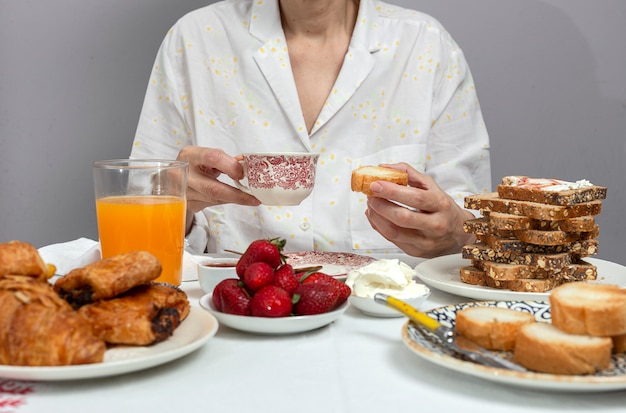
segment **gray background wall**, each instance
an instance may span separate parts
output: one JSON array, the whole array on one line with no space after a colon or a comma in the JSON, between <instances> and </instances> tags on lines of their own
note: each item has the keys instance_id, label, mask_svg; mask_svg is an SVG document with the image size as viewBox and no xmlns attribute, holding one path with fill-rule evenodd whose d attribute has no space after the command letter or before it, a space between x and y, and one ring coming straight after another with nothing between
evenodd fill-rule
<instances>
[{"instance_id":1,"label":"gray background wall","mask_svg":"<svg viewBox=\"0 0 626 413\"><path fill-rule=\"evenodd\" d=\"M85 237L97 239L90 164L97 159L128 157L151 66L158 47L168 28L183 14L211 2L199 0L0 0L0 242L18 238L38 246ZM391 0L397 4L416 8L436 16L464 48L477 84L479 96L492 141L492 175L495 183L504 175L517 174L573 180L587 179L610 188L600 216L600 252L596 257L626 264L626 136L626 1L615 0Z\"/></svg>"}]
</instances>

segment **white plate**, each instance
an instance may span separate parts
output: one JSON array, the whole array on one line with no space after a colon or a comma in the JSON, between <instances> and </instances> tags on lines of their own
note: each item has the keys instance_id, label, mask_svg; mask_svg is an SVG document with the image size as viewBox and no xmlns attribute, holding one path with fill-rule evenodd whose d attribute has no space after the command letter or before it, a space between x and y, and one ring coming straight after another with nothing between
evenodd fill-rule
<instances>
[{"instance_id":1,"label":"white plate","mask_svg":"<svg viewBox=\"0 0 626 413\"><path fill-rule=\"evenodd\" d=\"M156 345L136 347L128 346L119 346L106 351L104 361L100 363L80 365L64 366L36 367L14 366L0 365L0 377L14 380L37 381L57 381L96 378L123 374L152 367L166 363L186 355L199 348L215 335L218 329L218 322L215 317L200 308L192 307L189 315L174 332L170 338Z\"/></svg>"},{"instance_id":2,"label":"white plate","mask_svg":"<svg viewBox=\"0 0 626 413\"><path fill-rule=\"evenodd\" d=\"M439 290L460 296L480 300L534 300L543 301L548 299L549 292L541 293L519 292L463 283L460 279L459 271L461 267L470 265L470 260L462 258L461 254L455 254L435 258L425 261L415 267L418 277L426 284ZM597 267L598 279L592 282L607 284L613 284L626 287L626 266L594 258L584 258L587 262Z\"/></svg>"},{"instance_id":3,"label":"white plate","mask_svg":"<svg viewBox=\"0 0 626 413\"><path fill-rule=\"evenodd\" d=\"M579 392L594 392L626 389L626 354L613 355L612 359L614 367L597 373L593 375L559 375L529 372L519 372L480 365L466 360L444 348L440 344L420 335L410 335L408 331L409 327L409 321L402 327L402 340L413 353L426 360L446 368L494 382L542 390L549 390ZM438 308L425 312L430 316L450 327L454 326L457 311L469 306L496 306L516 309L531 312L538 321L551 321L549 305L547 302L531 301L487 301L485 302L476 302L453 305Z\"/></svg>"},{"instance_id":4,"label":"white plate","mask_svg":"<svg viewBox=\"0 0 626 413\"><path fill-rule=\"evenodd\" d=\"M316 266L322 266L321 272L339 278L346 278L348 272L354 269L362 267L376 260L376 258L368 256L342 252L306 251L308 252L295 252L283 253L286 257L286 262L291 265L296 269L303 267Z\"/></svg>"},{"instance_id":5,"label":"white plate","mask_svg":"<svg viewBox=\"0 0 626 413\"><path fill-rule=\"evenodd\" d=\"M348 301L334 311L322 314L309 316L295 316L271 318L248 316L242 316L224 313L217 310L213 305L211 294L205 294L200 300L200 305L216 317L220 323L231 328L242 331L261 334L276 335L293 334L313 330L328 325L334 321L345 312L349 305Z\"/></svg>"}]
</instances>

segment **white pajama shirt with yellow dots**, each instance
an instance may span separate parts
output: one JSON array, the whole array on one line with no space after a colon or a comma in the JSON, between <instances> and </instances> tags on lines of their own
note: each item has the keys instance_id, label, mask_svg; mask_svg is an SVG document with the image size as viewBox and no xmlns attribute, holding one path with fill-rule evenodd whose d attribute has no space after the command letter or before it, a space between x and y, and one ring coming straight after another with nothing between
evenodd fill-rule
<instances>
[{"instance_id":1,"label":"white pajama shirt with yellow dots","mask_svg":"<svg viewBox=\"0 0 626 413\"><path fill-rule=\"evenodd\" d=\"M488 135L483 121L473 80L462 51L438 21L425 14L372 0L362 0L353 36L338 78L311 132L307 132L290 66L286 41L281 27L278 0L226 0L192 12L181 18L167 34L160 48L152 71L131 154L132 158L175 158L183 147L189 145L218 148L234 156L244 152L308 151L320 153L315 188L311 196L297 206L269 206L249 207L230 204L207 208L194 216L194 227L188 239L191 251L219 252L228 249L242 251L254 239L280 237L287 239L287 251L343 251L361 253L400 252L396 247L371 228L365 216L366 196L350 191L351 171L361 165L404 162L429 175L461 205L466 194L491 191Z\"/></svg>"}]
</instances>

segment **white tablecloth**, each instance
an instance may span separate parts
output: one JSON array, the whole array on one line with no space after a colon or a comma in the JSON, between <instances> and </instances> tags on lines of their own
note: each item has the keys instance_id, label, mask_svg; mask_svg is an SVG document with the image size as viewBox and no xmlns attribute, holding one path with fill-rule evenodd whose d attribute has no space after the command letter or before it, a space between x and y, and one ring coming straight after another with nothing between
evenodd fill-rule
<instances>
[{"instance_id":1,"label":"white tablecloth","mask_svg":"<svg viewBox=\"0 0 626 413\"><path fill-rule=\"evenodd\" d=\"M586 393L539 391L491 382L449 370L417 357L401 342L401 329L407 318L382 319L365 316L352 306L336 322L315 331L288 336L265 336L239 332L221 325L216 335L197 351L166 364L138 372L105 378L59 382L23 382L0 379L0 413L63 412L177 412L368 413L379 413L392 409L396 412L468 412L493 413L586 411L603 412L626 411L626 391ZM443 305L464 302L469 300L434 290L421 309L426 310ZM184 281L182 286L195 307L204 293L197 281Z\"/></svg>"}]
</instances>

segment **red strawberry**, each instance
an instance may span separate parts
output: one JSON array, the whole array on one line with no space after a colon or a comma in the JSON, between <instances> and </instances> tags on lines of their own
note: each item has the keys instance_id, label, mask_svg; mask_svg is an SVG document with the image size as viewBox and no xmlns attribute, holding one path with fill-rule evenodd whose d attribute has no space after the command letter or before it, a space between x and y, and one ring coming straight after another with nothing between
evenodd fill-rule
<instances>
[{"instance_id":1,"label":"red strawberry","mask_svg":"<svg viewBox=\"0 0 626 413\"><path fill-rule=\"evenodd\" d=\"M225 279L219 282L214 288L212 294L212 298L213 304L217 310L222 311L222 306L221 293L224 289L229 288L236 287L241 281L235 278Z\"/></svg>"},{"instance_id":2,"label":"red strawberry","mask_svg":"<svg viewBox=\"0 0 626 413\"><path fill-rule=\"evenodd\" d=\"M324 313L331 311L343 304L340 298L340 292L336 287L328 284L308 282L300 284L293 294L294 303L293 308L293 313L297 315L312 315Z\"/></svg>"},{"instance_id":3,"label":"red strawberry","mask_svg":"<svg viewBox=\"0 0 626 413\"><path fill-rule=\"evenodd\" d=\"M235 286L231 283L221 288L219 295L219 300L221 300L221 310L223 313L239 315L250 315L251 296L242 285L239 281Z\"/></svg>"},{"instance_id":4,"label":"red strawberry","mask_svg":"<svg viewBox=\"0 0 626 413\"><path fill-rule=\"evenodd\" d=\"M262 239L253 241L239 259L236 268L237 275L242 279L246 269L251 264L255 262L265 262L275 269L285 260L284 256L281 253L286 243L284 239L275 238L268 240Z\"/></svg>"},{"instance_id":5,"label":"red strawberry","mask_svg":"<svg viewBox=\"0 0 626 413\"><path fill-rule=\"evenodd\" d=\"M252 263L248 266L244 273L243 280L246 286L250 291L255 292L259 290L263 287L272 283L274 276L274 269L267 263L260 261Z\"/></svg>"},{"instance_id":6,"label":"red strawberry","mask_svg":"<svg viewBox=\"0 0 626 413\"><path fill-rule=\"evenodd\" d=\"M289 264L284 264L275 271L273 279L272 284L280 287L287 291L290 295L298 287L299 281L294 271L293 267Z\"/></svg>"},{"instance_id":7,"label":"red strawberry","mask_svg":"<svg viewBox=\"0 0 626 413\"><path fill-rule=\"evenodd\" d=\"M280 287L273 285L267 285L255 293L251 302L251 315L261 317L286 317L290 315L292 310L292 299L290 294Z\"/></svg>"},{"instance_id":8,"label":"red strawberry","mask_svg":"<svg viewBox=\"0 0 626 413\"><path fill-rule=\"evenodd\" d=\"M341 281L329 275L318 272L303 275L300 280L301 283L315 283L326 284L330 285L339 290L340 298L342 302L348 299L351 294L351 288Z\"/></svg>"}]
</instances>

